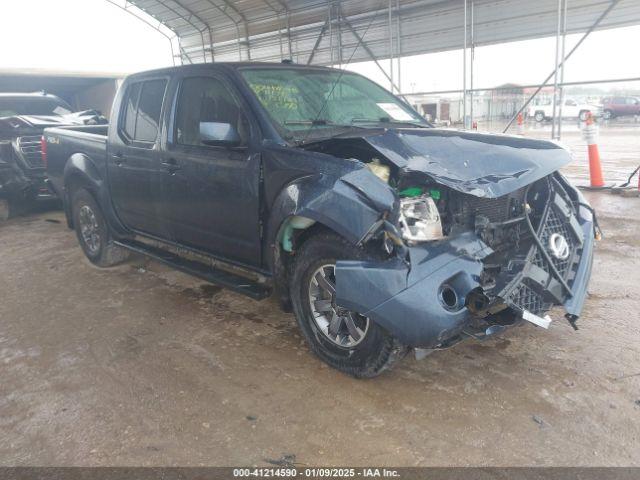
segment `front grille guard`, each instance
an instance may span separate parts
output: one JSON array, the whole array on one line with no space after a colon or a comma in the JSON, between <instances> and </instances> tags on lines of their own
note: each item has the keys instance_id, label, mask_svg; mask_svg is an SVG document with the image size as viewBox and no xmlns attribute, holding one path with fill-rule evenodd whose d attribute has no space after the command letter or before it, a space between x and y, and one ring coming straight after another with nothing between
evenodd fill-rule
<instances>
[{"instance_id":1,"label":"front grille guard","mask_svg":"<svg viewBox=\"0 0 640 480\"><path fill-rule=\"evenodd\" d=\"M577 226L576 213L571 201L562 186L554 179L549 182L549 198L537 230L532 225L529 213L525 211L524 221L527 225L534 242L527 253L524 267L498 295L507 305L521 312L526 310L539 315L549 310L553 304L559 304L573 295L570 285L581 256L583 239ZM569 243L571 254L564 260L552 258L545 247L552 233L561 233ZM526 203L529 188L524 197Z\"/></svg>"}]
</instances>

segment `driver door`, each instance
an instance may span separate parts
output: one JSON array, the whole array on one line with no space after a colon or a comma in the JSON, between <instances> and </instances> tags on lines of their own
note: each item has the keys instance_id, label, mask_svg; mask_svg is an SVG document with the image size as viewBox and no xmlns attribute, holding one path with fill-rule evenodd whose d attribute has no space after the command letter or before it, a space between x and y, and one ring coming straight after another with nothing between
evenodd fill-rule
<instances>
[{"instance_id":1,"label":"driver door","mask_svg":"<svg viewBox=\"0 0 640 480\"><path fill-rule=\"evenodd\" d=\"M259 180L260 158L258 151L252 147L252 128L245 107L232 87L224 79L214 76L186 76L181 78L177 90L177 99L166 147L162 153L161 169L163 173L164 203L170 220L173 239L178 243L221 257L252 266L259 266L261 245L259 222ZM223 125L241 139L234 143L223 140L218 143L206 140L202 125Z\"/></svg>"}]
</instances>

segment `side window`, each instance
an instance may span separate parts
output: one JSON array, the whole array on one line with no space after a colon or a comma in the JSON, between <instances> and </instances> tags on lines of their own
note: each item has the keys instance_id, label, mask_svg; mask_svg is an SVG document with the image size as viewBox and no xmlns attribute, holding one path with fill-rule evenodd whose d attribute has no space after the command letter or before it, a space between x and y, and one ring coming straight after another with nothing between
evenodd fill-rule
<instances>
[{"instance_id":1,"label":"side window","mask_svg":"<svg viewBox=\"0 0 640 480\"><path fill-rule=\"evenodd\" d=\"M570 106L576 106L577 104L575 100L568 99L567 101L566 99L565 105Z\"/></svg>"},{"instance_id":2,"label":"side window","mask_svg":"<svg viewBox=\"0 0 640 480\"><path fill-rule=\"evenodd\" d=\"M219 80L209 77L194 77L183 79L178 100L175 124L175 137L178 144L194 146L203 146L200 137L200 122L214 122L230 124L236 129L241 139L246 139L248 132L248 126L246 118L243 114L239 105L227 87Z\"/></svg>"},{"instance_id":3,"label":"side window","mask_svg":"<svg viewBox=\"0 0 640 480\"><path fill-rule=\"evenodd\" d=\"M136 83L131 85L128 89L124 103L124 115L122 119L123 131L129 139L133 139L135 135L136 111L141 87L142 83Z\"/></svg>"},{"instance_id":4,"label":"side window","mask_svg":"<svg viewBox=\"0 0 640 480\"><path fill-rule=\"evenodd\" d=\"M155 141L158 135L160 115L162 104L167 82L166 80L151 80L132 84L129 88L125 98L122 122L123 127L122 129L125 134L130 140L151 143Z\"/></svg>"}]
</instances>

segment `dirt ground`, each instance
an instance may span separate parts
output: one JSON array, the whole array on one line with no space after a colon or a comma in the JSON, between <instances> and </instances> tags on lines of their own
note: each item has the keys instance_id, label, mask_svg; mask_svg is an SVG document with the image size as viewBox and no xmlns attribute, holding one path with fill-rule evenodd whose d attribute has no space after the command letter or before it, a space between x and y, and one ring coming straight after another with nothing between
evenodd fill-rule
<instances>
[{"instance_id":1,"label":"dirt ground","mask_svg":"<svg viewBox=\"0 0 640 480\"><path fill-rule=\"evenodd\" d=\"M66 229L61 212L46 212L4 222L0 227L0 465L265 465L284 456L299 465L402 466L640 465L640 198L622 198L606 193L587 194L598 211L606 238L598 244L592 283L579 331L575 333L557 312L548 332L528 324L484 343L468 342L418 362L409 356L396 369L372 380L354 380L327 367L307 351L291 314L282 314L273 300L256 302L201 282L139 257L114 269L98 270L84 259L73 232Z\"/></svg>"}]
</instances>

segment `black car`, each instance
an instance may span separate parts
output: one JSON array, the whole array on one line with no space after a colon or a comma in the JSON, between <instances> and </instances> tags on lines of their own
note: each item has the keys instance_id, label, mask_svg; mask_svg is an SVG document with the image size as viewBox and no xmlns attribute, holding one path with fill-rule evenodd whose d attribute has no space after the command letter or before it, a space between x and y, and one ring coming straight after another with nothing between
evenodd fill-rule
<instances>
[{"instance_id":1,"label":"black car","mask_svg":"<svg viewBox=\"0 0 640 480\"><path fill-rule=\"evenodd\" d=\"M371 377L386 369L413 347L420 354L449 347L465 338L486 338L524 320L546 328L551 320L545 313L554 305L562 305L573 326L581 312L591 271L595 229L593 212L580 193L557 170L571 161L570 154L556 143L519 137L434 129L406 103L361 75L333 69L285 64L221 63L177 67L132 75L125 80L114 102L114 124L95 127L47 128L45 132L49 177L57 193L63 198L69 226L74 228L86 256L97 266L110 266L125 259L129 250L143 253L184 271L258 299L275 293L285 310L292 310L312 350L329 365L358 377Z\"/></svg>"},{"instance_id":2,"label":"black car","mask_svg":"<svg viewBox=\"0 0 640 480\"><path fill-rule=\"evenodd\" d=\"M38 93L0 93L0 198L10 202L14 207L24 207L30 205L35 199L52 199L52 193L46 183L45 169L42 160L42 133L45 127L54 126L106 123L106 119L94 111L74 112L69 103L54 95L42 92Z\"/></svg>"}]
</instances>

